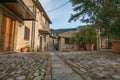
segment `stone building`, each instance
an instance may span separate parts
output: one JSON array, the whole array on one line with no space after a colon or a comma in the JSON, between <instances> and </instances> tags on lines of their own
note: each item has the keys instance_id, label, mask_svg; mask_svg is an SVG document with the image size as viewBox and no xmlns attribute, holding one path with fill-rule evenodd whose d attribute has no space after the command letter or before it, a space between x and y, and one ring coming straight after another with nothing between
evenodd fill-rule
<instances>
[{"instance_id":1,"label":"stone building","mask_svg":"<svg viewBox=\"0 0 120 80\"><path fill-rule=\"evenodd\" d=\"M37 51L47 51L48 49L49 41L49 37L50 33L49 26L51 23L51 22L45 11L39 1L37 1L36 4L37 5L36 12L36 16L35 29L34 28L35 32L35 35L33 39L34 39L34 50Z\"/></svg>"},{"instance_id":2,"label":"stone building","mask_svg":"<svg viewBox=\"0 0 120 80\"><path fill-rule=\"evenodd\" d=\"M44 33L43 29L47 30L47 34L49 30L49 25L51 22L46 13L41 5L38 0L0 0L0 51L19 51L24 47L31 47L35 49L33 50L39 50L35 48L39 48L40 50L40 46L38 47L36 47L36 45L45 44L43 43L45 42L40 43L40 38L41 39L43 39L43 35L41 38L40 37L41 34L37 34L42 32L41 31ZM42 46L41 49L41 50L45 50ZM46 22L41 22L41 21L45 21ZM40 22L41 17L42 19ZM39 43L38 41L39 39ZM44 46L46 45L42 45Z\"/></svg>"},{"instance_id":3,"label":"stone building","mask_svg":"<svg viewBox=\"0 0 120 80\"><path fill-rule=\"evenodd\" d=\"M74 45L70 43L70 39L72 36L76 31L69 31L59 34L60 39L59 40L59 50L62 51L67 51L74 50Z\"/></svg>"},{"instance_id":4,"label":"stone building","mask_svg":"<svg viewBox=\"0 0 120 80\"><path fill-rule=\"evenodd\" d=\"M77 50L76 47L76 45L70 43L70 39L73 35L73 34L78 32L79 31L85 27L83 26L79 26L76 31L69 31L59 34L60 39L59 40L59 50L62 51L69 51L73 50L71 51ZM97 36L96 34L96 38L97 37L96 43L95 46L96 44L95 48L98 50L103 49L107 49L109 45L108 37L103 37L99 36L101 35L100 29L96 28L98 29L95 28Z\"/></svg>"}]
</instances>

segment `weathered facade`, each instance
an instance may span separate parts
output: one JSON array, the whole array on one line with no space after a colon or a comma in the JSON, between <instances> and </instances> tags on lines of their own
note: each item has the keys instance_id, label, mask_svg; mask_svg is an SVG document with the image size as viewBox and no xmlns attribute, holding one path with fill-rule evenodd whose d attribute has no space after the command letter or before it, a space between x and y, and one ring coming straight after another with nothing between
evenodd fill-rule
<instances>
[{"instance_id":1,"label":"weathered facade","mask_svg":"<svg viewBox=\"0 0 120 80\"><path fill-rule=\"evenodd\" d=\"M62 51L70 51L73 50L71 51L77 50L77 48L76 50L77 46L73 44L70 43L70 39L73 35L73 34L78 32L83 28L85 27L83 26L81 26L79 27L78 28L76 31L69 31L59 34L60 38L59 43L59 50ZM97 50L109 48L109 44L108 37L103 37L99 36L101 35L101 33L99 29L96 29L96 34L97 34L96 38L97 36L96 44L95 45L97 46L95 46ZM92 35L91 34L91 36L92 36Z\"/></svg>"},{"instance_id":2,"label":"weathered facade","mask_svg":"<svg viewBox=\"0 0 120 80\"><path fill-rule=\"evenodd\" d=\"M36 9L36 16L35 29L33 30L35 30L34 45L34 50L37 51L47 51L48 49L49 41L49 37L50 31L49 30L49 26L51 23L51 22L45 11L41 5L39 1L38 1L36 2L35 2L37 6Z\"/></svg>"},{"instance_id":3,"label":"weathered facade","mask_svg":"<svg viewBox=\"0 0 120 80\"><path fill-rule=\"evenodd\" d=\"M61 51L65 51L74 50L74 45L70 43L70 39L76 31L67 31L67 32L59 34L60 39L59 40L59 50Z\"/></svg>"},{"instance_id":4,"label":"weathered facade","mask_svg":"<svg viewBox=\"0 0 120 80\"><path fill-rule=\"evenodd\" d=\"M58 49L59 49L59 36L56 34L51 33L50 37L49 38L49 43L48 48L49 46L48 50L50 51L54 51Z\"/></svg>"},{"instance_id":5,"label":"weathered facade","mask_svg":"<svg viewBox=\"0 0 120 80\"><path fill-rule=\"evenodd\" d=\"M42 6L38 6L41 4L37 1L39 0L11 0L7 1L9 0L4 1L6 0L1 0L0 3L0 51L20 51L21 48L26 47L31 47L35 49L36 51L36 49L35 45L37 44L41 45L39 44L44 44L43 42L41 43L37 43L36 36L39 36L37 32L36 32L37 30L40 34L39 28L40 29L41 28L42 29L46 26L48 31L49 29L49 24L51 23L46 13L45 12L45 11L40 11L38 7L41 7L43 10ZM42 17L44 18L47 24L48 25L43 25L45 24L42 22L40 22L41 17L39 16L38 15L43 13L44 12L44 14ZM42 24L37 24L40 23ZM44 50L43 47L42 49ZM38 29L38 25L39 27ZM46 28L45 29L46 31Z\"/></svg>"}]
</instances>

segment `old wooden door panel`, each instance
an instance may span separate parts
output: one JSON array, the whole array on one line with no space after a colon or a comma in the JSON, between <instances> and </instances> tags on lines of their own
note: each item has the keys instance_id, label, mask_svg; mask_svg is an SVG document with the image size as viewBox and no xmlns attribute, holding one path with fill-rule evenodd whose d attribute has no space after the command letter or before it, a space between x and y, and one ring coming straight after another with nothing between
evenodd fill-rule
<instances>
[{"instance_id":1,"label":"old wooden door panel","mask_svg":"<svg viewBox=\"0 0 120 80\"><path fill-rule=\"evenodd\" d=\"M4 50L10 50L10 41L11 29L10 31L11 27L11 19L7 17L6 18L6 23L5 21L6 25L5 27L6 27L5 35L4 46Z\"/></svg>"},{"instance_id":2,"label":"old wooden door panel","mask_svg":"<svg viewBox=\"0 0 120 80\"><path fill-rule=\"evenodd\" d=\"M2 29L0 38L0 42L1 46L0 45L0 50L5 51L10 51L14 49L14 39L15 25L15 21L8 17L4 16L3 17L3 23L2 21L3 25L2 23Z\"/></svg>"},{"instance_id":3,"label":"old wooden door panel","mask_svg":"<svg viewBox=\"0 0 120 80\"><path fill-rule=\"evenodd\" d=\"M2 19L1 29L0 42L0 51L3 51L4 47L4 43L5 35L5 31L6 27L4 26L6 26L5 21L6 23L6 17L4 15Z\"/></svg>"},{"instance_id":4,"label":"old wooden door panel","mask_svg":"<svg viewBox=\"0 0 120 80\"><path fill-rule=\"evenodd\" d=\"M15 21L12 20L11 24L12 22L11 27L10 41L10 50L14 50L14 43L15 31Z\"/></svg>"}]
</instances>

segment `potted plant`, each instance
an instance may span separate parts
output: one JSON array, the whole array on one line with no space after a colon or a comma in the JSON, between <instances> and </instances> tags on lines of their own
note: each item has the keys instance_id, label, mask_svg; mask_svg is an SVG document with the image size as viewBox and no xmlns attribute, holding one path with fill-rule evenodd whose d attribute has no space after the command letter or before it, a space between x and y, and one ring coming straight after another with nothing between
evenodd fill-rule
<instances>
[{"instance_id":1,"label":"potted plant","mask_svg":"<svg viewBox=\"0 0 120 80\"><path fill-rule=\"evenodd\" d=\"M103 25L100 27L104 30L102 30L103 36L102 34L103 37L106 36L108 37L109 41L113 42L112 43L112 48L114 53L120 53L120 25L118 22L117 24L117 20L115 23L111 23L110 25L110 22L108 26L110 27L107 27ZM120 20L119 18L118 20Z\"/></svg>"},{"instance_id":2,"label":"potted plant","mask_svg":"<svg viewBox=\"0 0 120 80\"><path fill-rule=\"evenodd\" d=\"M82 30L86 33L84 35L85 41L86 45L85 43L86 47L86 50L89 51L93 51L94 50L94 46L96 41L96 32L93 26L87 26Z\"/></svg>"},{"instance_id":3,"label":"potted plant","mask_svg":"<svg viewBox=\"0 0 120 80\"><path fill-rule=\"evenodd\" d=\"M114 25L113 27L111 27L109 35L110 35L110 39L112 40L112 48L114 53L120 53L120 27L118 26L115 27Z\"/></svg>"},{"instance_id":4,"label":"potted plant","mask_svg":"<svg viewBox=\"0 0 120 80\"><path fill-rule=\"evenodd\" d=\"M54 43L54 47L57 52L59 48L59 44L57 42L55 45Z\"/></svg>"},{"instance_id":5,"label":"potted plant","mask_svg":"<svg viewBox=\"0 0 120 80\"><path fill-rule=\"evenodd\" d=\"M28 47L26 46L22 48L21 47L21 52L27 52L28 51Z\"/></svg>"},{"instance_id":6,"label":"potted plant","mask_svg":"<svg viewBox=\"0 0 120 80\"><path fill-rule=\"evenodd\" d=\"M112 48L114 53L120 53L120 5L117 5L120 3L115 2L118 0L112 0L114 1L108 0L110 1L107 0L105 1L104 2L104 6L102 7L101 8L97 13L99 13L96 19L98 19L96 21L97 25L101 28L102 33L109 38L109 39L112 43ZM109 7L112 5L112 8Z\"/></svg>"},{"instance_id":7,"label":"potted plant","mask_svg":"<svg viewBox=\"0 0 120 80\"><path fill-rule=\"evenodd\" d=\"M80 45L79 34L77 33L75 34L73 34L72 38L70 40L71 42L74 46L74 50L80 50Z\"/></svg>"},{"instance_id":8,"label":"potted plant","mask_svg":"<svg viewBox=\"0 0 120 80\"><path fill-rule=\"evenodd\" d=\"M26 46L25 46L21 48L21 52L27 52L29 48L29 42L26 42Z\"/></svg>"},{"instance_id":9,"label":"potted plant","mask_svg":"<svg viewBox=\"0 0 120 80\"><path fill-rule=\"evenodd\" d=\"M34 50L32 47L28 47L28 52L33 52Z\"/></svg>"},{"instance_id":10,"label":"potted plant","mask_svg":"<svg viewBox=\"0 0 120 80\"><path fill-rule=\"evenodd\" d=\"M74 44L75 44L74 49L77 50L81 50L79 49L84 48L84 42L85 44L84 39L84 32L82 31L80 31L74 34L73 35L71 39Z\"/></svg>"}]
</instances>

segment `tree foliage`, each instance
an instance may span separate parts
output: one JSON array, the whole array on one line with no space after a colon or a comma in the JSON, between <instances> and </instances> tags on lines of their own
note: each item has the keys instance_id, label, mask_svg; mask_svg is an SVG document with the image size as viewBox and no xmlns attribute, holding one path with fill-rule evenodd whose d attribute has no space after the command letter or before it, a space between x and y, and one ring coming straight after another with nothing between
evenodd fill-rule
<instances>
[{"instance_id":1,"label":"tree foliage","mask_svg":"<svg viewBox=\"0 0 120 80\"><path fill-rule=\"evenodd\" d=\"M72 39L74 42L74 43L78 44L83 47L86 45L84 44L92 44L96 43L96 32L93 26L87 26L79 30L79 32L75 33L72 38Z\"/></svg>"},{"instance_id":2,"label":"tree foliage","mask_svg":"<svg viewBox=\"0 0 120 80\"><path fill-rule=\"evenodd\" d=\"M117 38L119 37L120 40L120 0L70 0L71 4L72 3L74 14L71 14L71 19L70 17L69 22L73 21L74 19L74 21L79 20L83 22L97 24L99 27L100 25L101 30L105 32L102 32L105 34L103 35L108 35L108 33L111 37L111 35L116 37L113 38ZM112 34L112 33L114 29L114 33L118 33L117 34ZM116 36L114 35L118 35Z\"/></svg>"},{"instance_id":3,"label":"tree foliage","mask_svg":"<svg viewBox=\"0 0 120 80\"><path fill-rule=\"evenodd\" d=\"M98 18L102 16L102 17L105 16L114 17L116 15L116 11L119 12L118 10L120 7L120 1L118 0L70 0L70 3L71 1L73 8L73 12L74 10L75 14L72 14L70 20L68 21L73 21L71 20L77 21L75 20L79 19L84 22L84 21L90 23L95 23L98 19Z\"/></svg>"}]
</instances>

